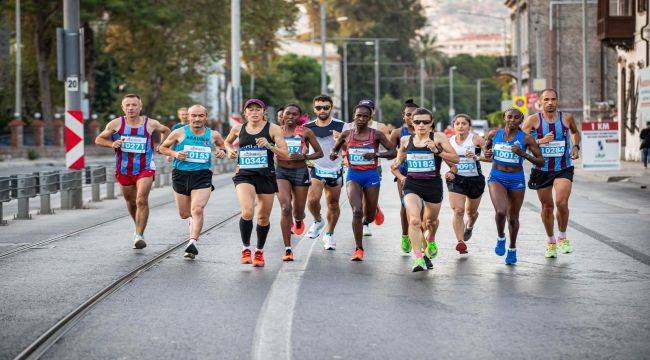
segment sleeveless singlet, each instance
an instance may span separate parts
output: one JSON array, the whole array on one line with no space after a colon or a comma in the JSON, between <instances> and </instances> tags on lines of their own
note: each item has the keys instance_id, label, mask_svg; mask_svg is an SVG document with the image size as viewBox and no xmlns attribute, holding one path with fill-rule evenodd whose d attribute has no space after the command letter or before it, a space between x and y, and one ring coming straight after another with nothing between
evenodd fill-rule
<instances>
[{"instance_id":1,"label":"sleeveless singlet","mask_svg":"<svg viewBox=\"0 0 650 360\"><path fill-rule=\"evenodd\" d=\"M115 149L116 171L123 175L137 175L144 170L155 170L155 163L153 159L153 143L151 135L147 130L148 120L146 116L143 123L140 127L131 127L126 122L126 120L122 115L120 128L112 135L113 140L117 140L121 138L123 142L120 148Z\"/></svg>"},{"instance_id":2,"label":"sleeveless singlet","mask_svg":"<svg viewBox=\"0 0 650 360\"><path fill-rule=\"evenodd\" d=\"M459 162L456 166L459 175L467 177L473 177L481 175L481 169L479 161L470 159L466 157L466 151L472 151L478 155L477 147L473 144L474 133L470 132L464 142L459 145L456 140L457 135L453 135L450 139L450 143L460 158Z\"/></svg>"},{"instance_id":3,"label":"sleeveless singlet","mask_svg":"<svg viewBox=\"0 0 650 360\"><path fill-rule=\"evenodd\" d=\"M239 145L238 162L240 174L259 175L271 175L275 173L274 156L272 151L264 147L257 147L255 139L263 137L272 142L270 134L270 124L268 121L259 133L255 134L249 134L246 129L247 122L242 124L238 139L239 139Z\"/></svg>"},{"instance_id":4,"label":"sleeveless singlet","mask_svg":"<svg viewBox=\"0 0 650 360\"><path fill-rule=\"evenodd\" d=\"M431 179L439 177L439 174L442 158L435 154L428 147L415 147L413 140L413 136L411 136L407 145L406 151L407 175L408 178L417 179ZM429 138L433 140L433 132L429 134Z\"/></svg>"},{"instance_id":5,"label":"sleeveless singlet","mask_svg":"<svg viewBox=\"0 0 650 360\"><path fill-rule=\"evenodd\" d=\"M211 129L206 127L203 135L197 135L192 132L189 125L182 126L185 135L184 140L174 146L174 151L187 151L187 156L186 160L182 161L174 158L172 165L174 169L185 171L210 170L212 163L212 155L213 145L211 142Z\"/></svg>"},{"instance_id":6,"label":"sleeveless singlet","mask_svg":"<svg viewBox=\"0 0 650 360\"><path fill-rule=\"evenodd\" d=\"M517 144L525 152L527 148L525 141L525 133L519 129L511 141L505 141L505 132L503 129L499 129L496 133L493 140L493 163L511 167L521 166L523 163L523 157L516 154L511 150L512 145Z\"/></svg>"},{"instance_id":7,"label":"sleeveless singlet","mask_svg":"<svg viewBox=\"0 0 650 360\"><path fill-rule=\"evenodd\" d=\"M347 159L350 168L354 170L364 170L377 169L378 165L378 162L376 157L372 159L365 159L362 155L369 153L374 154L378 152L378 147L375 136L376 130L369 127L368 139L356 139L357 132L356 128L350 130L350 134L347 143Z\"/></svg>"},{"instance_id":8,"label":"sleeveless singlet","mask_svg":"<svg viewBox=\"0 0 650 360\"><path fill-rule=\"evenodd\" d=\"M572 166L570 154L571 146L571 140L569 134L569 129L563 122L563 116L562 112L558 112L558 117L553 123L549 122L544 119L541 112L538 112L538 125L537 129L533 129L532 135L537 139L541 139L551 131L554 133L554 140L546 144L539 144L539 147L545 161L544 166L535 166L535 169L545 171L559 171Z\"/></svg>"},{"instance_id":9,"label":"sleeveless singlet","mask_svg":"<svg viewBox=\"0 0 650 360\"><path fill-rule=\"evenodd\" d=\"M313 165L315 174L322 178L332 178L336 179L340 176L342 159L340 157L333 161L329 159L329 154L334 146L335 145L335 141L333 137L333 131L340 133L344 131L345 122L332 118L329 124L325 126L318 126L317 120L312 121L304 125L305 127L310 129L315 134L316 138L320 145L324 155L322 158L311 161ZM313 149L310 149L310 153L313 153Z\"/></svg>"}]
</instances>

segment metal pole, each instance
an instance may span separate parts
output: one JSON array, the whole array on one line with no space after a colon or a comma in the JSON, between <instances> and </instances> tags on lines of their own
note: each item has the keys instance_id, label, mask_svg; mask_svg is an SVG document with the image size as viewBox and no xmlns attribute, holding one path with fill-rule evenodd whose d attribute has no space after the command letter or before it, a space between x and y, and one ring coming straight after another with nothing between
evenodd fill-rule
<instances>
[{"instance_id":1,"label":"metal pole","mask_svg":"<svg viewBox=\"0 0 650 360\"><path fill-rule=\"evenodd\" d=\"M381 122L382 116L381 110L380 89L380 80L379 57L379 39L374 39L375 51L375 59L374 63L375 71L375 105L376 109L377 121Z\"/></svg>"},{"instance_id":2,"label":"metal pole","mask_svg":"<svg viewBox=\"0 0 650 360\"><path fill-rule=\"evenodd\" d=\"M344 104L343 109L343 118L344 122L348 122L349 114L349 109L348 86L348 60L347 47L348 43L344 41L343 46L343 100Z\"/></svg>"},{"instance_id":3,"label":"metal pole","mask_svg":"<svg viewBox=\"0 0 650 360\"><path fill-rule=\"evenodd\" d=\"M451 66L449 69L449 122L451 123L452 120L455 115L454 102L454 96L453 79L454 71L456 68L456 66Z\"/></svg>"},{"instance_id":4,"label":"metal pole","mask_svg":"<svg viewBox=\"0 0 650 360\"><path fill-rule=\"evenodd\" d=\"M322 0L320 4L321 30L321 94L327 94L327 84L326 61L326 5L324 0Z\"/></svg>"},{"instance_id":5,"label":"metal pole","mask_svg":"<svg viewBox=\"0 0 650 360\"><path fill-rule=\"evenodd\" d=\"M476 101L477 112L476 119L481 119L481 79L477 79L476 87L477 95L477 103Z\"/></svg>"},{"instance_id":6,"label":"metal pole","mask_svg":"<svg viewBox=\"0 0 650 360\"><path fill-rule=\"evenodd\" d=\"M16 37L16 54L15 52L16 60L15 58L16 63L15 66L16 70L15 79L15 118L20 119L22 114L22 73L21 69L22 65L22 51L21 28L21 9L20 0L16 0L15 7L15 15Z\"/></svg>"},{"instance_id":7,"label":"metal pole","mask_svg":"<svg viewBox=\"0 0 650 360\"><path fill-rule=\"evenodd\" d=\"M583 117L582 121L587 121L590 117L590 103L588 81L588 54L587 31L587 0L582 0L582 38L583 52L582 56L583 74Z\"/></svg>"},{"instance_id":8,"label":"metal pole","mask_svg":"<svg viewBox=\"0 0 650 360\"><path fill-rule=\"evenodd\" d=\"M515 5L515 48L517 60L516 71L516 94L517 96L521 95L522 91L522 72L521 63L522 59L521 48L521 30L520 28L521 24L518 0Z\"/></svg>"},{"instance_id":9,"label":"metal pole","mask_svg":"<svg viewBox=\"0 0 650 360\"><path fill-rule=\"evenodd\" d=\"M420 63L420 106L424 107L425 87L424 81L425 79L425 60L421 58Z\"/></svg>"},{"instance_id":10,"label":"metal pole","mask_svg":"<svg viewBox=\"0 0 650 360\"><path fill-rule=\"evenodd\" d=\"M240 95L241 90L240 55L241 51L240 47L241 43L240 32L240 0L231 0L231 85L231 114L236 115L240 115L241 101Z\"/></svg>"},{"instance_id":11,"label":"metal pole","mask_svg":"<svg viewBox=\"0 0 650 360\"><path fill-rule=\"evenodd\" d=\"M431 80L432 96L432 100L431 110L435 115L436 109L436 91L435 78L433 74L432 73Z\"/></svg>"},{"instance_id":12,"label":"metal pole","mask_svg":"<svg viewBox=\"0 0 650 360\"><path fill-rule=\"evenodd\" d=\"M535 60L536 64L535 69L536 76L534 76L538 79L542 79L542 60L540 34L540 32L536 27L535 32L535 39L536 53Z\"/></svg>"}]
</instances>

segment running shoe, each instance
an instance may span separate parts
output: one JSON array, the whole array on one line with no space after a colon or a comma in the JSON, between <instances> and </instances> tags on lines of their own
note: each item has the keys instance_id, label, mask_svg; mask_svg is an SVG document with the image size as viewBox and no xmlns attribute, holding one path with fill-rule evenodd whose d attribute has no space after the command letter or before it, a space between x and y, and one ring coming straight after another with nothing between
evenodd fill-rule
<instances>
[{"instance_id":1,"label":"running shoe","mask_svg":"<svg viewBox=\"0 0 650 360\"><path fill-rule=\"evenodd\" d=\"M384 219L385 221L384 215L379 206L378 204L377 207L374 223L377 225L381 225L384 223Z\"/></svg>"},{"instance_id":2,"label":"running shoe","mask_svg":"<svg viewBox=\"0 0 650 360\"><path fill-rule=\"evenodd\" d=\"M506 240L504 239L497 239L497 243L495 247L495 253L499 256L503 256L506 252L506 245L505 247Z\"/></svg>"},{"instance_id":3,"label":"running shoe","mask_svg":"<svg viewBox=\"0 0 650 360\"><path fill-rule=\"evenodd\" d=\"M412 270L412 272L418 272L423 271L427 269L427 266L424 259L422 258L416 258L413 263Z\"/></svg>"},{"instance_id":4,"label":"running shoe","mask_svg":"<svg viewBox=\"0 0 650 360\"><path fill-rule=\"evenodd\" d=\"M466 227L464 231L463 237L463 241L467 242L471 238L472 234L473 228L468 228Z\"/></svg>"},{"instance_id":5,"label":"running shoe","mask_svg":"<svg viewBox=\"0 0 650 360\"><path fill-rule=\"evenodd\" d=\"M556 249L557 247L555 243L547 243L547 249L545 253L545 257L548 258L556 258L557 256L557 251Z\"/></svg>"},{"instance_id":6,"label":"running shoe","mask_svg":"<svg viewBox=\"0 0 650 360\"><path fill-rule=\"evenodd\" d=\"M292 261L294 260L294 256L292 251L291 249L287 249L285 250L285 254L282 259L282 260L286 262Z\"/></svg>"},{"instance_id":7,"label":"running shoe","mask_svg":"<svg viewBox=\"0 0 650 360\"><path fill-rule=\"evenodd\" d=\"M370 229L370 225L368 224L364 225L363 226L363 236L372 236L371 230Z\"/></svg>"},{"instance_id":8,"label":"running shoe","mask_svg":"<svg viewBox=\"0 0 650 360\"><path fill-rule=\"evenodd\" d=\"M187 247L185 249L184 258L189 259L195 259L196 255L198 255L198 249L195 244L196 243L189 243Z\"/></svg>"},{"instance_id":9,"label":"running shoe","mask_svg":"<svg viewBox=\"0 0 650 360\"><path fill-rule=\"evenodd\" d=\"M411 245L408 235L402 235L401 244L401 248L403 252L403 253L408 254L411 252Z\"/></svg>"},{"instance_id":10,"label":"running shoe","mask_svg":"<svg viewBox=\"0 0 650 360\"><path fill-rule=\"evenodd\" d=\"M426 256L423 256L424 261L426 265L427 270L429 270L433 268L433 264L430 258L425 255Z\"/></svg>"},{"instance_id":11,"label":"running shoe","mask_svg":"<svg viewBox=\"0 0 650 360\"><path fill-rule=\"evenodd\" d=\"M262 250L256 250L254 255L253 262L253 267L264 267L265 263L264 256L264 254Z\"/></svg>"},{"instance_id":12,"label":"running shoe","mask_svg":"<svg viewBox=\"0 0 650 360\"><path fill-rule=\"evenodd\" d=\"M505 264L508 265L512 265L516 264L517 260L516 253L516 249L513 250L509 249L507 251L507 255L505 259Z\"/></svg>"},{"instance_id":13,"label":"running shoe","mask_svg":"<svg viewBox=\"0 0 650 360\"><path fill-rule=\"evenodd\" d=\"M241 262L243 264L252 264L251 251L250 249L244 249L243 251L242 249Z\"/></svg>"},{"instance_id":14,"label":"running shoe","mask_svg":"<svg viewBox=\"0 0 650 360\"><path fill-rule=\"evenodd\" d=\"M351 261L363 261L364 250L360 249L357 248L354 253L353 258L352 256Z\"/></svg>"},{"instance_id":15,"label":"running shoe","mask_svg":"<svg viewBox=\"0 0 650 360\"><path fill-rule=\"evenodd\" d=\"M308 231L308 237L312 239L319 237L324 226L324 222L322 221L314 221L311 225Z\"/></svg>"},{"instance_id":16,"label":"running shoe","mask_svg":"<svg viewBox=\"0 0 650 360\"><path fill-rule=\"evenodd\" d=\"M299 236L303 234L305 229L304 221L301 221L300 224L302 226L296 228L295 223L292 223L291 228L291 232L294 234Z\"/></svg>"},{"instance_id":17,"label":"running shoe","mask_svg":"<svg viewBox=\"0 0 650 360\"><path fill-rule=\"evenodd\" d=\"M424 249L425 257L426 255L429 259L433 259L435 257L436 257L438 250L435 241L430 241L432 242L428 242L427 247Z\"/></svg>"},{"instance_id":18,"label":"running shoe","mask_svg":"<svg viewBox=\"0 0 650 360\"><path fill-rule=\"evenodd\" d=\"M135 234L134 236L133 243L133 249L142 249L146 247L147 245L142 235Z\"/></svg>"},{"instance_id":19,"label":"running shoe","mask_svg":"<svg viewBox=\"0 0 650 360\"><path fill-rule=\"evenodd\" d=\"M325 233L325 234L322 239L324 248L326 250L335 250L336 248L336 243L332 238L332 234Z\"/></svg>"},{"instance_id":20,"label":"running shoe","mask_svg":"<svg viewBox=\"0 0 650 360\"><path fill-rule=\"evenodd\" d=\"M559 239L558 242L557 246L561 252L565 254L570 253L573 251L572 247L570 244L568 239L564 238L565 239Z\"/></svg>"},{"instance_id":21,"label":"running shoe","mask_svg":"<svg viewBox=\"0 0 650 360\"><path fill-rule=\"evenodd\" d=\"M467 249L467 245L464 242L460 241L462 242L458 242L456 246L456 250L461 254L466 254L468 253Z\"/></svg>"}]
</instances>

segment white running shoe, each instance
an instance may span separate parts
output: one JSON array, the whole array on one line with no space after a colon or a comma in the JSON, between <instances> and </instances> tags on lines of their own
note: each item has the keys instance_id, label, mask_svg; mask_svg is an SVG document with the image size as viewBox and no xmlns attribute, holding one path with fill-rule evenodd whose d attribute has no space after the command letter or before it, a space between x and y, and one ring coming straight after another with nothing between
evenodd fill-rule
<instances>
[{"instance_id":1,"label":"white running shoe","mask_svg":"<svg viewBox=\"0 0 650 360\"><path fill-rule=\"evenodd\" d=\"M325 251L326 250L335 250L336 248L336 242L332 240L332 235L330 235L327 233L325 233L322 239Z\"/></svg>"},{"instance_id":2,"label":"white running shoe","mask_svg":"<svg viewBox=\"0 0 650 360\"><path fill-rule=\"evenodd\" d=\"M311 225L308 231L307 236L312 239L318 238L321 234L321 232L324 227L324 221L319 221L321 222L314 221Z\"/></svg>"},{"instance_id":3,"label":"white running shoe","mask_svg":"<svg viewBox=\"0 0 650 360\"><path fill-rule=\"evenodd\" d=\"M146 247L147 245L145 241L143 236L136 234L135 233L133 240L133 249L142 249Z\"/></svg>"},{"instance_id":4,"label":"white running shoe","mask_svg":"<svg viewBox=\"0 0 650 360\"><path fill-rule=\"evenodd\" d=\"M363 226L363 236L372 236L371 230L370 229L370 225L368 224Z\"/></svg>"}]
</instances>

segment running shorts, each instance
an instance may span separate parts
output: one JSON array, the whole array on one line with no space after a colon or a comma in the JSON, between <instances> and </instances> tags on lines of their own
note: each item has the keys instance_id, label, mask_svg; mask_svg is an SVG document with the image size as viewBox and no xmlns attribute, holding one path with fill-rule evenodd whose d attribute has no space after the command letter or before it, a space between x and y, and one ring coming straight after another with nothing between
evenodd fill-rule
<instances>
[{"instance_id":1,"label":"running shorts","mask_svg":"<svg viewBox=\"0 0 650 360\"><path fill-rule=\"evenodd\" d=\"M142 178L151 177L155 177L155 170L144 170L140 171L137 175L130 175L120 174L118 169L115 173L115 178L121 186L132 186L136 185L137 181Z\"/></svg>"},{"instance_id":2,"label":"running shorts","mask_svg":"<svg viewBox=\"0 0 650 360\"><path fill-rule=\"evenodd\" d=\"M190 196L192 190L207 188L214 190L214 186L212 184L212 178L213 174L211 170L206 169L193 171L185 171L176 169L172 169L172 186L174 191L179 194L187 196Z\"/></svg>"},{"instance_id":3,"label":"running shorts","mask_svg":"<svg viewBox=\"0 0 650 360\"><path fill-rule=\"evenodd\" d=\"M443 192L442 181L440 177L438 177L431 179L414 179L407 176L403 188L403 195L414 194L421 198L424 201L428 203L441 203L443 198Z\"/></svg>"},{"instance_id":4,"label":"running shorts","mask_svg":"<svg viewBox=\"0 0 650 360\"><path fill-rule=\"evenodd\" d=\"M241 183L245 183L253 185L255 189L256 194L273 194L278 192L278 189L275 175L253 174L242 174L238 173L232 178L233 182L236 186Z\"/></svg>"},{"instance_id":5,"label":"running shorts","mask_svg":"<svg viewBox=\"0 0 650 360\"><path fill-rule=\"evenodd\" d=\"M356 170L349 167L347 175L346 181L350 182L350 181L354 182L358 184L363 188L378 186L380 186L381 179L380 178L379 173L376 169L360 170Z\"/></svg>"},{"instance_id":6,"label":"running shorts","mask_svg":"<svg viewBox=\"0 0 650 360\"><path fill-rule=\"evenodd\" d=\"M276 178L279 180L286 180L290 182L294 186L310 186L311 182L309 173L309 169L307 167L297 168L284 168L280 166L276 166Z\"/></svg>"},{"instance_id":7,"label":"running shorts","mask_svg":"<svg viewBox=\"0 0 650 360\"><path fill-rule=\"evenodd\" d=\"M471 199L476 199L480 197L484 193L485 185L485 177L482 175L467 177L468 176L455 175L454 180L446 180L447 187L449 192L457 193L466 196Z\"/></svg>"},{"instance_id":8,"label":"running shorts","mask_svg":"<svg viewBox=\"0 0 650 360\"><path fill-rule=\"evenodd\" d=\"M571 166L564 169L557 171L543 171L532 168L528 184L528 187L533 190L536 190L552 186L555 179L563 178L569 180L573 182L574 168L575 167Z\"/></svg>"},{"instance_id":9,"label":"running shorts","mask_svg":"<svg viewBox=\"0 0 650 360\"><path fill-rule=\"evenodd\" d=\"M311 178L313 180L317 180L325 183L325 186L332 187L339 187L343 185L343 178L342 171L338 170L337 177L324 177L317 175L317 173L316 168L312 167L310 170Z\"/></svg>"},{"instance_id":10,"label":"running shorts","mask_svg":"<svg viewBox=\"0 0 650 360\"><path fill-rule=\"evenodd\" d=\"M502 185L506 190L519 191L525 191L526 186L525 181L525 176L523 170L515 172L507 172L492 168L488 180L488 184L494 183L498 183Z\"/></svg>"}]
</instances>

